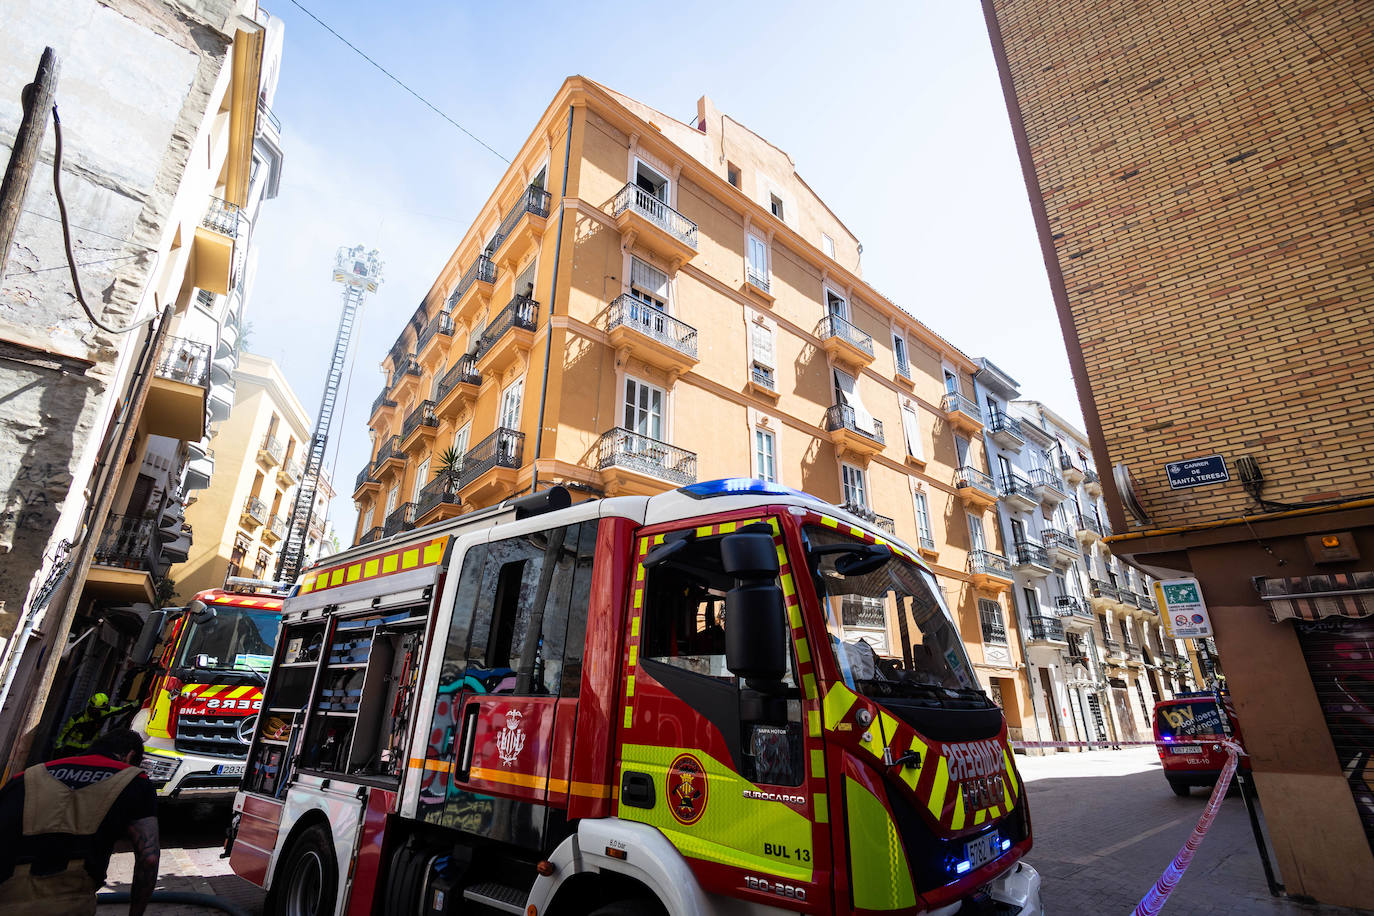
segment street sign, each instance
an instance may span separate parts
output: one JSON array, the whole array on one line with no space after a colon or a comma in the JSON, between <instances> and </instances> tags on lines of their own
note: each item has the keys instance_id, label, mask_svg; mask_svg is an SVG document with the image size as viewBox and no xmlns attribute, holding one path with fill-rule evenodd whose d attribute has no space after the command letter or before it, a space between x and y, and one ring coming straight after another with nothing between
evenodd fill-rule
<instances>
[{"instance_id":1,"label":"street sign","mask_svg":"<svg viewBox=\"0 0 1374 916\"><path fill-rule=\"evenodd\" d=\"M1182 489L1229 481L1230 477L1223 457L1219 455L1205 457L1177 462L1167 463L1165 467L1170 489Z\"/></svg>"},{"instance_id":2,"label":"street sign","mask_svg":"<svg viewBox=\"0 0 1374 916\"><path fill-rule=\"evenodd\" d=\"M1213 635L1209 617L1198 581L1194 577L1157 581L1154 585L1157 601L1166 632L1171 638L1207 638Z\"/></svg>"}]
</instances>

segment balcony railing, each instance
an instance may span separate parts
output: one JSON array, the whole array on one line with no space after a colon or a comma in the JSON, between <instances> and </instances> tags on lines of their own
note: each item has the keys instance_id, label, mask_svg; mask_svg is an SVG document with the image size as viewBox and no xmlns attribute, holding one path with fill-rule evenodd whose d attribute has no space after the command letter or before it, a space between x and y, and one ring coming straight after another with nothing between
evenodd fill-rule
<instances>
[{"instance_id":1,"label":"balcony railing","mask_svg":"<svg viewBox=\"0 0 1374 916\"><path fill-rule=\"evenodd\" d=\"M284 519L280 516L274 514L268 521L266 527L267 532L273 535L279 539L284 537L286 524Z\"/></svg>"},{"instance_id":2,"label":"balcony railing","mask_svg":"<svg viewBox=\"0 0 1374 916\"><path fill-rule=\"evenodd\" d=\"M246 498L243 510L243 514L260 524L264 523L268 519L266 503L259 498L251 496Z\"/></svg>"},{"instance_id":3,"label":"balcony railing","mask_svg":"<svg viewBox=\"0 0 1374 916\"><path fill-rule=\"evenodd\" d=\"M1078 516L1078 529L1092 532L1100 536L1102 534L1102 530L1096 519L1091 516L1080 513Z\"/></svg>"},{"instance_id":4,"label":"balcony railing","mask_svg":"<svg viewBox=\"0 0 1374 916\"><path fill-rule=\"evenodd\" d=\"M437 428L438 420L435 410L435 402L431 400L425 400L413 410L405 419L402 429L402 441L407 440L417 430L422 427Z\"/></svg>"},{"instance_id":5,"label":"balcony railing","mask_svg":"<svg viewBox=\"0 0 1374 916\"><path fill-rule=\"evenodd\" d=\"M1041 544L1028 540L1015 543L1015 554L1018 565L1033 565L1047 568L1051 565L1047 551Z\"/></svg>"},{"instance_id":6,"label":"balcony railing","mask_svg":"<svg viewBox=\"0 0 1374 916\"><path fill-rule=\"evenodd\" d=\"M695 359L697 355L698 332L695 328L666 314L662 311L646 304L628 294L622 294L610 303L607 313L607 332L621 326L630 327Z\"/></svg>"},{"instance_id":7,"label":"balcony railing","mask_svg":"<svg viewBox=\"0 0 1374 916\"><path fill-rule=\"evenodd\" d=\"M165 341L155 372L158 377L202 387L208 387L209 372L211 359L211 348L209 344L178 337L169 337Z\"/></svg>"},{"instance_id":8,"label":"balcony railing","mask_svg":"<svg viewBox=\"0 0 1374 916\"><path fill-rule=\"evenodd\" d=\"M407 376L421 377L423 373L420 365L413 355L406 355L396 366L389 389L393 392Z\"/></svg>"},{"instance_id":9,"label":"balcony railing","mask_svg":"<svg viewBox=\"0 0 1374 916\"><path fill-rule=\"evenodd\" d=\"M1021 421L1008 415L1001 410L992 411L989 427L992 433L1006 433L1024 440L1024 433Z\"/></svg>"},{"instance_id":10,"label":"balcony railing","mask_svg":"<svg viewBox=\"0 0 1374 916\"><path fill-rule=\"evenodd\" d=\"M152 569L153 559L155 520L123 515L110 515L107 519L102 535L94 553L93 562L98 565L148 571Z\"/></svg>"},{"instance_id":11,"label":"balcony railing","mask_svg":"<svg viewBox=\"0 0 1374 916\"><path fill-rule=\"evenodd\" d=\"M374 399L369 417L375 416L378 411L384 407L393 408L397 407L397 402L387 397L388 391L384 390Z\"/></svg>"},{"instance_id":12,"label":"balcony railing","mask_svg":"<svg viewBox=\"0 0 1374 916\"><path fill-rule=\"evenodd\" d=\"M895 366L897 375L909 380L913 378L912 372L909 361L904 357L895 359Z\"/></svg>"},{"instance_id":13,"label":"balcony railing","mask_svg":"<svg viewBox=\"0 0 1374 916\"><path fill-rule=\"evenodd\" d=\"M529 186L506 214L490 244L490 249L495 251L511 233L522 217L527 213L542 217L548 217L551 195L547 190L533 186Z\"/></svg>"},{"instance_id":14,"label":"balcony railing","mask_svg":"<svg viewBox=\"0 0 1374 916\"><path fill-rule=\"evenodd\" d=\"M441 505L458 505L460 501L456 491L456 482L441 475L422 487L417 501L416 518L422 518L435 508ZM461 463L459 470L461 476Z\"/></svg>"},{"instance_id":15,"label":"balcony railing","mask_svg":"<svg viewBox=\"0 0 1374 916\"><path fill-rule=\"evenodd\" d=\"M265 452L269 455L274 465L281 463L285 455L285 443L269 434L265 434L261 448Z\"/></svg>"},{"instance_id":16,"label":"balcony railing","mask_svg":"<svg viewBox=\"0 0 1374 916\"><path fill-rule=\"evenodd\" d=\"M858 433L880 443L885 443L883 427L882 422L870 416L866 419L871 425L866 428L859 421L854 408L843 405L833 405L827 409L825 423L827 431L833 431L845 429Z\"/></svg>"},{"instance_id":17,"label":"balcony railing","mask_svg":"<svg viewBox=\"0 0 1374 916\"><path fill-rule=\"evenodd\" d=\"M1096 472L1092 471L1085 471L1083 480L1084 485L1100 485L1100 480Z\"/></svg>"},{"instance_id":18,"label":"balcony railing","mask_svg":"<svg viewBox=\"0 0 1374 916\"><path fill-rule=\"evenodd\" d=\"M817 326L816 335L823 340L831 338L836 338L842 340L859 349L870 357L874 356L874 344L871 336L863 332L849 321L838 315L830 314L823 317Z\"/></svg>"},{"instance_id":19,"label":"balcony railing","mask_svg":"<svg viewBox=\"0 0 1374 916\"><path fill-rule=\"evenodd\" d=\"M969 552L967 567L969 573L974 574L994 575L1001 578L1010 579L1010 563L1005 556L983 549L976 549Z\"/></svg>"},{"instance_id":20,"label":"balcony railing","mask_svg":"<svg viewBox=\"0 0 1374 916\"><path fill-rule=\"evenodd\" d=\"M922 532L918 534L918 543L921 548L930 551L935 551L936 547L934 539L930 534Z\"/></svg>"},{"instance_id":21,"label":"balcony railing","mask_svg":"<svg viewBox=\"0 0 1374 916\"><path fill-rule=\"evenodd\" d=\"M616 218L627 210L633 211L694 250L697 248L697 227L695 223L654 196L651 192L632 184L626 184L613 200L611 217Z\"/></svg>"},{"instance_id":22,"label":"balcony railing","mask_svg":"<svg viewBox=\"0 0 1374 916\"><path fill-rule=\"evenodd\" d=\"M533 332L536 328L539 308L539 303L527 296L516 295L497 315L483 333L475 354L478 360L493 347L507 332L516 327Z\"/></svg>"},{"instance_id":23,"label":"balcony railing","mask_svg":"<svg viewBox=\"0 0 1374 916\"><path fill-rule=\"evenodd\" d=\"M299 481L304 471L304 464L298 459L292 458L287 461L284 467L286 475L293 480Z\"/></svg>"},{"instance_id":24,"label":"balcony railing","mask_svg":"<svg viewBox=\"0 0 1374 916\"><path fill-rule=\"evenodd\" d=\"M370 529L359 538L359 544L362 545L374 542L380 540L384 535L384 528L381 526L377 526Z\"/></svg>"},{"instance_id":25,"label":"balcony railing","mask_svg":"<svg viewBox=\"0 0 1374 916\"><path fill-rule=\"evenodd\" d=\"M220 234L231 237L236 237L240 216L240 209L236 204L211 196L209 205L202 219L202 226Z\"/></svg>"},{"instance_id":26,"label":"balcony railing","mask_svg":"<svg viewBox=\"0 0 1374 916\"><path fill-rule=\"evenodd\" d=\"M524 439L524 433L509 428L501 427L485 438L465 454L463 461L460 488L467 485L488 471L498 467L518 469L521 465Z\"/></svg>"},{"instance_id":27,"label":"balcony railing","mask_svg":"<svg viewBox=\"0 0 1374 916\"><path fill-rule=\"evenodd\" d=\"M1041 539L1047 549L1052 550L1065 550L1077 555L1078 549L1075 541L1068 533L1049 527L1041 529Z\"/></svg>"},{"instance_id":28,"label":"balcony railing","mask_svg":"<svg viewBox=\"0 0 1374 916\"><path fill-rule=\"evenodd\" d=\"M970 466L964 465L957 468L955 473L954 482L956 489L972 487L986 494L991 498L995 499L998 495L998 490L990 476L979 469Z\"/></svg>"},{"instance_id":29,"label":"balcony railing","mask_svg":"<svg viewBox=\"0 0 1374 916\"><path fill-rule=\"evenodd\" d=\"M770 391L776 391L776 383L774 370L767 367L755 364L751 368L751 380L754 385L764 388Z\"/></svg>"},{"instance_id":30,"label":"balcony railing","mask_svg":"<svg viewBox=\"0 0 1374 916\"><path fill-rule=\"evenodd\" d=\"M461 383L480 387L481 381L481 375L475 368L475 357L471 354L465 354L449 369L441 379L436 390L436 399L442 401L454 387Z\"/></svg>"},{"instance_id":31,"label":"balcony railing","mask_svg":"<svg viewBox=\"0 0 1374 916\"><path fill-rule=\"evenodd\" d=\"M947 392L941 399L941 410L946 413L962 413L981 423L983 418L981 410L977 404L968 398L957 392Z\"/></svg>"},{"instance_id":32,"label":"balcony railing","mask_svg":"<svg viewBox=\"0 0 1374 916\"><path fill-rule=\"evenodd\" d=\"M1093 578L1090 582L1092 596L1113 601L1118 601L1119 592L1117 588L1109 582Z\"/></svg>"},{"instance_id":33,"label":"balcony railing","mask_svg":"<svg viewBox=\"0 0 1374 916\"><path fill-rule=\"evenodd\" d=\"M384 528L384 535L388 537L403 531L413 529L415 525L417 503L407 502L400 506L387 516Z\"/></svg>"},{"instance_id":34,"label":"balcony railing","mask_svg":"<svg viewBox=\"0 0 1374 916\"><path fill-rule=\"evenodd\" d=\"M266 121L274 130L279 136L281 132L281 124L280 120L266 103L259 101L258 106L258 111L260 118Z\"/></svg>"},{"instance_id":35,"label":"balcony railing","mask_svg":"<svg viewBox=\"0 0 1374 916\"><path fill-rule=\"evenodd\" d=\"M1055 600L1056 612L1061 617L1077 617L1089 620L1093 620L1093 614L1077 596L1057 596Z\"/></svg>"},{"instance_id":36,"label":"balcony railing","mask_svg":"<svg viewBox=\"0 0 1374 916\"><path fill-rule=\"evenodd\" d=\"M485 255L479 255L460 280L449 300L450 307L456 304L474 284L480 282L495 283L498 273L495 263Z\"/></svg>"},{"instance_id":37,"label":"balcony railing","mask_svg":"<svg viewBox=\"0 0 1374 916\"><path fill-rule=\"evenodd\" d=\"M881 530L891 533L895 533L895 522L892 518L878 514L865 505L849 502L841 503L841 508L850 513L872 524Z\"/></svg>"},{"instance_id":38,"label":"balcony railing","mask_svg":"<svg viewBox=\"0 0 1374 916\"><path fill-rule=\"evenodd\" d=\"M1033 486L1051 488L1062 496L1066 493L1064 481L1050 470L1043 468L1036 468L1031 470L1029 476Z\"/></svg>"},{"instance_id":39,"label":"balcony railing","mask_svg":"<svg viewBox=\"0 0 1374 916\"><path fill-rule=\"evenodd\" d=\"M770 278L767 272L758 270L753 264L746 264L746 281L751 285L764 292L770 292Z\"/></svg>"},{"instance_id":40,"label":"balcony railing","mask_svg":"<svg viewBox=\"0 0 1374 916\"><path fill-rule=\"evenodd\" d=\"M981 616L980 621L982 634L984 643L1007 644L1007 634L1005 623L1000 619L990 616Z\"/></svg>"},{"instance_id":41,"label":"balcony railing","mask_svg":"<svg viewBox=\"0 0 1374 916\"><path fill-rule=\"evenodd\" d=\"M1060 642L1065 642L1065 633L1062 622L1056 619L1038 616L1031 616L1029 620L1032 639L1048 640Z\"/></svg>"},{"instance_id":42,"label":"balcony railing","mask_svg":"<svg viewBox=\"0 0 1374 916\"><path fill-rule=\"evenodd\" d=\"M1002 476L999 482L999 496L1005 499L1019 496L1033 504L1038 502L1031 484L1027 479L1016 474Z\"/></svg>"},{"instance_id":43,"label":"balcony railing","mask_svg":"<svg viewBox=\"0 0 1374 916\"><path fill-rule=\"evenodd\" d=\"M378 452L374 466L374 470L379 467L385 461L389 459L398 459L404 461L407 456L402 447L402 436L392 436L384 442Z\"/></svg>"},{"instance_id":44,"label":"balcony railing","mask_svg":"<svg viewBox=\"0 0 1374 916\"><path fill-rule=\"evenodd\" d=\"M451 312L441 311L432 319L421 332L417 342L417 350L422 350L431 339L437 335L452 336L454 328Z\"/></svg>"},{"instance_id":45,"label":"balcony railing","mask_svg":"<svg viewBox=\"0 0 1374 916\"><path fill-rule=\"evenodd\" d=\"M624 428L616 427L603 434L598 442L598 469L603 470L613 467L626 468L679 484L694 484L697 479L697 457L695 453L634 432Z\"/></svg>"},{"instance_id":46,"label":"balcony railing","mask_svg":"<svg viewBox=\"0 0 1374 916\"><path fill-rule=\"evenodd\" d=\"M355 483L355 492L366 484L379 482L374 473L374 469L372 465L368 464L358 473Z\"/></svg>"},{"instance_id":47,"label":"balcony railing","mask_svg":"<svg viewBox=\"0 0 1374 916\"><path fill-rule=\"evenodd\" d=\"M1067 452L1059 451L1058 464L1061 470L1066 471L1073 470L1077 470L1081 471L1077 464Z\"/></svg>"}]
</instances>

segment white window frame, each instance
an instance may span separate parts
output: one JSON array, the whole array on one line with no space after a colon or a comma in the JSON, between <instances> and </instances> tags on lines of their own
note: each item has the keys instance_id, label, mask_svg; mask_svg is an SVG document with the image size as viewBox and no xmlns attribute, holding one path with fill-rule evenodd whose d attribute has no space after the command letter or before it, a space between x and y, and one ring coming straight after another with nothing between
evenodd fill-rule
<instances>
[{"instance_id":1,"label":"white window frame","mask_svg":"<svg viewBox=\"0 0 1374 916\"><path fill-rule=\"evenodd\" d=\"M911 379L910 354L904 334L894 332L892 336L893 342L894 367L897 373Z\"/></svg>"},{"instance_id":2,"label":"white window frame","mask_svg":"<svg viewBox=\"0 0 1374 916\"><path fill-rule=\"evenodd\" d=\"M622 427L636 435L663 442L667 442L668 393L666 389L640 378L627 374L622 389L620 420ZM645 412L645 416L650 420L650 428L654 419L652 406L654 393L658 395L659 401L657 421L659 429L642 431L638 427L641 411ZM641 396L648 394L648 407L641 407ZM631 404L629 388L634 385L635 402ZM632 410L634 411L634 423L629 422L631 418L625 415Z\"/></svg>"},{"instance_id":3,"label":"white window frame","mask_svg":"<svg viewBox=\"0 0 1374 916\"><path fill-rule=\"evenodd\" d=\"M832 259L836 259L836 252L834 240L828 233L821 232L821 247L824 254Z\"/></svg>"},{"instance_id":4,"label":"white window frame","mask_svg":"<svg viewBox=\"0 0 1374 916\"><path fill-rule=\"evenodd\" d=\"M765 290L769 288L771 277L771 253L768 242L763 238L751 232L746 232L745 264L746 268L746 280Z\"/></svg>"},{"instance_id":5,"label":"white window frame","mask_svg":"<svg viewBox=\"0 0 1374 916\"><path fill-rule=\"evenodd\" d=\"M388 493L385 515L388 518L398 505L399 495L401 485L398 481L392 485Z\"/></svg>"},{"instance_id":6,"label":"white window frame","mask_svg":"<svg viewBox=\"0 0 1374 916\"><path fill-rule=\"evenodd\" d=\"M900 404L904 438L908 455L912 458L921 461L925 461L919 419L919 412L913 403L904 401Z\"/></svg>"},{"instance_id":7,"label":"white window frame","mask_svg":"<svg viewBox=\"0 0 1374 916\"><path fill-rule=\"evenodd\" d=\"M752 364L759 365L771 370L776 370L776 342L777 336L775 330L767 324L759 323L752 323L749 330L750 338L750 355Z\"/></svg>"},{"instance_id":8,"label":"white window frame","mask_svg":"<svg viewBox=\"0 0 1374 916\"><path fill-rule=\"evenodd\" d=\"M417 467L412 496L412 502L418 503L421 497L421 492L424 486L428 483L429 471L431 460L431 456L426 456Z\"/></svg>"},{"instance_id":9,"label":"white window frame","mask_svg":"<svg viewBox=\"0 0 1374 916\"><path fill-rule=\"evenodd\" d=\"M514 430L520 430L520 421L523 410L523 390L525 379L523 375L518 378L503 388L498 404L498 428L506 428ZM506 422L513 412L515 421L513 425Z\"/></svg>"},{"instance_id":10,"label":"white window frame","mask_svg":"<svg viewBox=\"0 0 1374 916\"><path fill-rule=\"evenodd\" d=\"M866 471L862 468L847 462L841 462L842 502L865 508L869 508ZM856 494L859 499L853 499Z\"/></svg>"},{"instance_id":11,"label":"white window frame","mask_svg":"<svg viewBox=\"0 0 1374 916\"><path fill-rule=\"evenodd\" d=\"M913 503L919 537L927 539L934 544L933 529L931 521L928 496L923 489L913 488Z\"/></svg>"},{"instance_id":12,"label":"white window frame","mask_svg":"<svg viewBox=\"0 0 1374 916\"><path fill-rule=\"evenodd\" d=\"M823 285L823 305L827 315L836 315L846 321L850 321L850 307L848 296L828 285ZM830 298L832 294L839 301L841 308L837 311L832 311Z\"/></svg>"},{"instance_id":13,"label":"white window frame","mask_svg":"<svg viewBox=\"0 0 1374 916\"><path fill-rule=\"evenodd\" d=\"M774 431L754 426L753 431L754 477L775 483L779 481L777 470L777 437ZM763 447L767 444L767 450Z\"/></svg>"},{"instance_id":14,"label":"white window frame","mask_svg":"<svg viewBox=\"0 0 1374 916\"><path fill-rule=\"evenodd\" d=\"M631 174L628 182L636 187L641 165L650 172L663 180L663 196L658 198L661 202L670 207L674 206L673 192L674 188L672 178L662 172L658 166L636 155L632 158Z\"/></svg>"},{"instance_id":15,"label":"white window frame","mask_svg":"<svg viewBox=\"0 0 1374 916\"><path fill-rule=\"evenodd\" d=\"M465 457L471 446L470 439L472 424L470 420L456 431L454 437L451 447L455 449L460 457Z\"/></svg>"},{"instance_id":16,"label":"white window frame","mask_svg":"<svg viewBox=\"0 0 1374 916\"><path fill-rule=\"evenodd\" d=\"M970 551L982 550L988 551L986 533L982 516L974 513L966 513L970 538Z\"/></svg>"}]
</instances>

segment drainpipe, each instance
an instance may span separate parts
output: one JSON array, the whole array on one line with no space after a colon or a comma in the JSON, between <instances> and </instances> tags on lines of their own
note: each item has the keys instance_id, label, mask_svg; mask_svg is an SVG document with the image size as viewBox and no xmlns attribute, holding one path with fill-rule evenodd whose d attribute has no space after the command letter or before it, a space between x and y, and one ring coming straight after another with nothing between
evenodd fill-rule
<instances>
[{"instance_id":1,"label":"drainpipe","mask_svg":"<svg viewBox=\"0 0 1374 916\"><path fill-rule=\"evenodd\" d=\"M538 418L533 463L531 493L538 491L538 461L541 453L546 409L548 379L551 361L552 321L555 308L555 299L559 273L563 229L566 210L566 195L570 165L571 134L575 107L570 104L567 125L564 170L560 195L560 205L549 302L543 377L541 383Z\"/></svg>"}]
</instances>

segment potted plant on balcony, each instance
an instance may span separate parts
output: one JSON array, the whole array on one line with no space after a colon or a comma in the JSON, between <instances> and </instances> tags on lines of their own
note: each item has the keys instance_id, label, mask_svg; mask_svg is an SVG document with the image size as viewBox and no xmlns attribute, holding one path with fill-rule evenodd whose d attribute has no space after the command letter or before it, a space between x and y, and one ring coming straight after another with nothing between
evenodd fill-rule
<instances>
[{"instance_id":1,"label":"potted plant on balcony","mask_svg":"<svg viewBox=\"0 0 1374 916\"><path fill-rule=\"evenodd\" d=\"M460 482L463 462L463 455L451 446L442 451L439 456L439 464L435 473L436 479L442 480L445 496L453 497L455 501Z\"/></svg>"}]
</instances>

